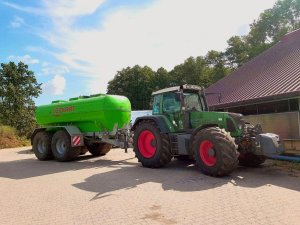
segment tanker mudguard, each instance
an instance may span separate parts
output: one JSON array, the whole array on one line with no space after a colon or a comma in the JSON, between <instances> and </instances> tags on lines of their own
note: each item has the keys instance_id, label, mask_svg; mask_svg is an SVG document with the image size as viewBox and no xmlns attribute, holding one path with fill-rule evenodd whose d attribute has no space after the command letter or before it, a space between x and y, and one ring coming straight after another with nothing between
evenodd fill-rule
<instances>
[{"instance_id":1,"label":"tanker mudguard","mask_svg":"<svg viewBox=\"0 0 300 225\"><path fill-rule=\"evenodd\" d=\"M153 115L151 116L145 116L136 118L135 122L131 129L132 131L135 130L136 126L142 121L146 120L150 120L154 121L159 128L162 134L163 133L169 133L170 131L170 130L166 124L164 118L164 116L158 115L153 116Z\"/></svg>"},{"instance_id":2,"label":"tanker mudguard","mask_svg":"<svg viewBox=\"0 0 300 225\"><path fill-rule=\"evenodd\" d=\"M71 135L70 136L72 140L75 136L80 138L80 144L75 145L78 146L83 146L84 144L83 139L83 135L81 131L75 126L47 126L46 128L44 127L35 129L32 135L31 136L31 144L33 144L33 140L35 135L39 132L45 130L58 130L62 129L66 130L69 135ZM72 148L73 146L73 142L71 142Z\"/></svg>"}]
</instances>

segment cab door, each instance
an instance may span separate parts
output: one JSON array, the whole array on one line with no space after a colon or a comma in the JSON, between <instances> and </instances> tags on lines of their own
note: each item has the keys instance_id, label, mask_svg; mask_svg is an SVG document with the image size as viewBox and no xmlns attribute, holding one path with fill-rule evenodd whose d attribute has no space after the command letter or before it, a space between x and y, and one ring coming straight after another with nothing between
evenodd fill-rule
<instances>
[{"instance_id":1,"label":"cab door","mask_svg":"<svg viewBox=\"0 0 300 225\"><path fill-rule=\"evenodd\" d=\"M175 94L175 93L170 92L172 93L165 93L163 94L162 105L162 114L166 116L172 124L177 132L184 129L183 119L183 115L181 111L181 102L176 99Z\"/></svg>"}]
</instances>

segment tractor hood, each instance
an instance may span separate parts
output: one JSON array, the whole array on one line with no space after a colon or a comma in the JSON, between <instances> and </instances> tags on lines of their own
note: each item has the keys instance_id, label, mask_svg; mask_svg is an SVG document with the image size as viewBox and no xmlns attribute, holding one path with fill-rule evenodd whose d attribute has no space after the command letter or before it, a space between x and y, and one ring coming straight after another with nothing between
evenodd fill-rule
<instances>
[{"instance_id":1,"label":"tractor hood","mask_svg":"<svg viewBox=\"0 0 300 225\"><path fill-rule=\"evenodd\" d=\"M194 112L190 112L190 122L191 126L193 129L209 124L218 126L218 127L226 129L226 131L230 132L233 137L241 136L242 135L245 124L243 120L242 121L242 116L243 115L239 114L224 112L213 112L215 111L206 112L192 111Z\"/></svg>"}]
</instances>

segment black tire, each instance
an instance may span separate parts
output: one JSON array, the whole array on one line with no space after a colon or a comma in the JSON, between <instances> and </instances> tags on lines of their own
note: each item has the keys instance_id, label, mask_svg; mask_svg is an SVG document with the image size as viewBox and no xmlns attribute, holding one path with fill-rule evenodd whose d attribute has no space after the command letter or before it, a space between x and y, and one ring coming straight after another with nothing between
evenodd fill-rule
<instances>
[{"instance_id":1,"label":"black tire","mask_svg":"<svg viewBox=\"0 0 300 225\"><path fill-rule=\"evenodd\" d=\"M40 131L34 136L33 141L33 151L37 158L42 161L53 159L53 156L51 148L51 144L52 134L45 131Z\"/></svg>"},{"instance_id":2,"label":"black tire","mask_svg":"<svg viewBox=\"0 0 300 225\"><path fill-rule=\"evenodd\" d=\"M178 156L173 157L179 161L188 162L190 162L195 161L193 157L189 155L176 155Z\"/></svg>"},{"instance_id":3,"label":"black tire","mask_svg":"<svg viewBox=\"0 0 300 225\"><path fill-rule=\"evenodd\" d=\"M139 162L145 167L154 168L158 168L163 167L170 162L173 156L171 152L170 143L168 135L160 133L160 130L154 122L150 121L141 121L137 126L134 132L134 151ZM155 149L151 154L145 155L145 149L140 149L142 146L143 140L140 139L143 132L148 132L153 137L151 140L151 148Z\"/></svg>"},{"instance_id":4,"label":"black tire","mask_svg":"<svg viewBox=\"0 0 300 225\"><path fill-rule=\"evenodd\" d=\"M261 165L261 164L265 162L266 158L265 156L261 155L255 155L251 153L247 153L243 154L240 154L239 159L239 165L247 167L257 167Z\"/></svg>"},{"instance_id":5,"label":"black tire","mask_svg":"<svg viewBox=\"0 0 300 225\"><path fill-rule=\"evenodd\" d=\"M89 152L94 156L103 156L105 155L111 150L112 146L111 144L103 143L92 143L90 144L86 144L86 146Z\"/></svg>"},{"instance_id":6,"label":"black tire","mask_svg":"<svg viewBox=\"0 0 300 225\"><path fill-rule=\"evenodd\" d=\"M84 146L82 146L80 150L80 155L85 155L88 151L88 149Z\"/></svg>"},{"instance_id":7,"label":"black tire","mask_svg":"<svg viewBox=\"0 0 300 225\"><path fill-rule=\"evenodd\" d=\"M229 174L237 167L238 163L238 157L237 146L236 146L233 138L224 130L217 127L211 127L199 131L192 139L192 148L195 160L196 166L205 174L212 176L224 176Z\"/></svg>"},{"instance_id":8,"label":"black tire","mask_svg":"<svg viewBox=\"0 0 300 225\"><path fill-rule=\"evenodd\" d=\"M81 149L81 147L71 147L71 142L69 134L64 130L59 130L53 135L51 143L52 151L54 156L56 160L61 162L70 161L76 159L80 153Z\"/></svg>"}]
</instances>

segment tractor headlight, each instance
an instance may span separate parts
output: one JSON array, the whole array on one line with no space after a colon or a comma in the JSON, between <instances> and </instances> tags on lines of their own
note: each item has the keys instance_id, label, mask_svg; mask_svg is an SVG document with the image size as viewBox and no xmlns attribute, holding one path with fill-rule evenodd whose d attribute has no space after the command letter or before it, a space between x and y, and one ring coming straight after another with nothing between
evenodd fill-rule
<instances>
[{"instance_id":1,"label":"tractor headlight","mask_svg":"<svg viewBox=\"0 0 300 225\"><path fill-rule=\"evenodd\" d=\"M241 131L243 127L242 124L238 124L239 131L240 129Z\"/></svg>"}]
</instances>

